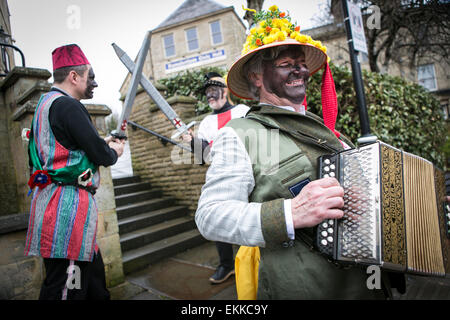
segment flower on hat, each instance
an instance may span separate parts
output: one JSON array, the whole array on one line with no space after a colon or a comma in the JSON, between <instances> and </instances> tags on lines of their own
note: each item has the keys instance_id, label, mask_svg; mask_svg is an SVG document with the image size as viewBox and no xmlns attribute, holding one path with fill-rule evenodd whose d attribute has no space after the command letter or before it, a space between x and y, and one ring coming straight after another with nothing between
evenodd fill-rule
<instances>
[{"instance_id":1,"label":"flower on hat","mask_svg":"<svg viewBox=\"0 0 450 320\"><path fill-rule=\"evenodd\" d=\"M258 12L253 9L243 9L253 13L254 17L255 25L251 28L243 47L241 54L244 55L246 53L264 45L279 41L283 41L288 37L297 41L300 43L312 45L326 54L327 48L319 41L315 41L309 36L300 33L300 27L296 23L292 23L289 13L281 12L276 5L271 5L267 11L263 10Z\"/></svg>"}]
</instances>

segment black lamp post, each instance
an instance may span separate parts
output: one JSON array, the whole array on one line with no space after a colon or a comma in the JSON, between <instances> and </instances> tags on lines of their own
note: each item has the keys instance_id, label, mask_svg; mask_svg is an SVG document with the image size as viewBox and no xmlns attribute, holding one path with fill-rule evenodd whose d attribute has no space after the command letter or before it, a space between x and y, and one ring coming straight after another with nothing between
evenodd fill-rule
<instances>
[{"instance_id":1,"label":"black lamp post","mask_svg":"<svg viewBox=\"0 0 450 320\"><path fill-rule=\"evenodd\" d=\"M360 120L361 130L361 137L357 140L360 144L364 144L376 141L377 137L372 134L371 132L368 113L366 104L363 80L362 77L361 69L357 54L358 54L354 47L351 28L347 0L341 0L342 4L346 32L348 41L349 51L351 61L353 80L355 88Z\"/></svg>"}]
</instances>

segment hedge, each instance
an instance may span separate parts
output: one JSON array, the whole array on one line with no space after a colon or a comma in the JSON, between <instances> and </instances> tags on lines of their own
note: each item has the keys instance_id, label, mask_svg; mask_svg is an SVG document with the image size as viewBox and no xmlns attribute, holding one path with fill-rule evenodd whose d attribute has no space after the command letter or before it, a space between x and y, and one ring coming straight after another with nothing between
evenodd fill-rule
<instances>
[{"instance_id":1,"label":"hedge","mask_svg":"<svg viewBox=\"0 0 450 320\"><path fill-rule=\"evenodd\" d=\"M447 125L443 117L438 100L421 86L404 80L398 77L375 73L363 70L363 77L370 124L372 133L382 141L403 150L428 159L440 168L444 168L446 156L444 154L444 145L447 140ZM338 98L339 112L336 129L356 142L360 134L359 116L351 71L345 67L330 64L334 79ZM160 80L168 89L168 95L183 95L196 97L198 101L196 108L197 115L210 111L202 88L205 74L210 71L214 71L224 74L225 70L217 68L204 68L198 71L186 71L174 77ZM322 72L318 72L309 79L307 93L308 110L321 116L321 84ZM241 100L233 97L235 103L255 104L253 102Z\"/></svg>"}]
</instances>

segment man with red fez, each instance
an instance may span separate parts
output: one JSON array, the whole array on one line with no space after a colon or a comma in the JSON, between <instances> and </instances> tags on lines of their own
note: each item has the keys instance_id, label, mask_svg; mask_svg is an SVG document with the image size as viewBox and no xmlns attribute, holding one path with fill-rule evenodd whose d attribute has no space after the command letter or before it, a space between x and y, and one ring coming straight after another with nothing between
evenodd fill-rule
<instances>
[{"instance_id":1,"label":"man with red fez","mask_svg":"<svg viewBox=\"0 0 450 320\"><path fill-rule=\"evenodd\" d=\"M195 217L196 223L203 236L210 240L260 248L260 258L256 298L261 299L377 299L386 297L384 290L369 290L366 284L368 276L365 269L356 266L347 268L338 267L312 249L312 228L324 221L341 218L343 214L343 189L335 178L330 177L317 179L317 158L322 155L338 152L352 146L351 142L334 129L337 113L337 101L325 46L300 33L299 27L290 22L290 17L274 6L255 16L256 26L250 30L242 55L232 66L227 77L228 87L235 96L259 101L259 105L251 108L244 119L231 119L215 139L211 152L212 161L207 173ZM323 68L322 95L323 119L305 110L304 102L309 75Z\"/></svg>"},{"instance_id":2,"label":"man with red fez","mask_svg":"<svg viewBox=\"0 0 450 320\"><path fill-rule=\"evenodd\" d=\"M100 183L99 166L112 166L123 153L124 141L114 140L110 137L104 139L100 137L86 109L80 100L93 98L93 91L97 86L93 69L81 49L75 43L57 48L52 52L54 84L49 92L41 96L33 118L29 146L30 166L33 172L28 183L31 189L35 190L32 198L25 250L27 256L40 256L44 258L46 277L42 285L39 299L46 300L75 299L73 300L92 299L108 300L110 296L106 287L104 265L96 240L97 228L97 209L94 195Z\"/></svg>"}]
</instances>

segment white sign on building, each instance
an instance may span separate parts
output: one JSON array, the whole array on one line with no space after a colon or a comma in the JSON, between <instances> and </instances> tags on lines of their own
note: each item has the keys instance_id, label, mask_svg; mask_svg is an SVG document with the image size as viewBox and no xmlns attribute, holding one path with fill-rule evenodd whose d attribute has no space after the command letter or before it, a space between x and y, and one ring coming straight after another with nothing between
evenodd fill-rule
<instances>
[{"instance_id":1,"label":"white sign on building","mask_svg":"<svg viewBox=\"0 0 450 320\"><path fill-rule=\"evenodd\" d=\"M165 64L165 72L168 73L175 72L204 65L223 60L227 59L226 58L225 49L217 50L182 59L170 62Z\"/></svg>"},{"instance_id":2,"label":"white sign on building","mask_svg":"<svg viewBox=\"0 0 450 320\"><path fill-rule=\"evenodd\" d=\"M368 52L365 35L364 30L364 26L361 11L358 5L351 2L347 0L349 15L351 29L354 48L355 50L363 53L368 54Z\"/></svg>"}]
</instances>

